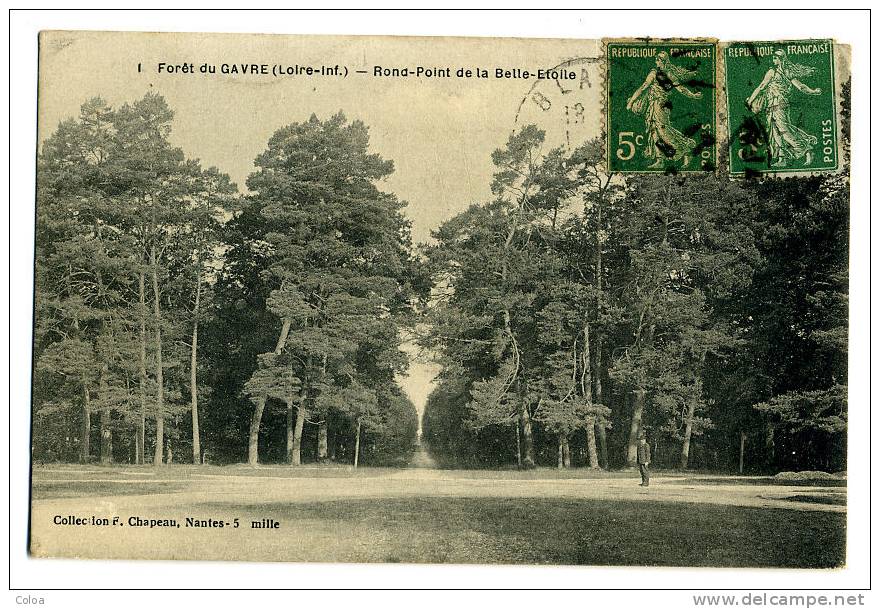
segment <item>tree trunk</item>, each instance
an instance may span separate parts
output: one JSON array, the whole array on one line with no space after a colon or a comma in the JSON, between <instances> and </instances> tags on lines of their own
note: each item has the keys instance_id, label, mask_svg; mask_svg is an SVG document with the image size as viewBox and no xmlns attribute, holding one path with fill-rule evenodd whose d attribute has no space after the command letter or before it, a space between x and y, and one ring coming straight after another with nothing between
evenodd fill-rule
<instances>
[{"instance_id":1,"label":"tree trunk","mask_svg":"<svg viewBox=\"0 0 880 609\"><path fill-rule=\"evenodd\" d=\"M360 418L357 419L356 428L355 438L354 457L353 462L354 468L358 468L359 456L360 445L361 427L361 422Z\"/></svg>"},{"instance_id":2,"label":"tree trunk","mask_svg":"<svg viewBox=\"0 0 880 609\"><path fill-rule=\"evenodd\" d=\"M680 467L682 470L687 469L688 464L691 441L696 402L692 400L689 405L686 417L685 430L683 440Z\"/></svg>"},{"instance_id":3,"label":"tree trunk","mask_svg":"<svg viewBox=\"0 0 880 609\"><path fill-rule=\"evenodd\" d=\"M335 462L336 458L338 439L336 429L330 429L328 444L329 448L329 460Z\"/></svg>"},{"instance_id":4,"label":"tree trunk","mask_svg":"<svg viewBox=\"0 0 880 609\"><path fill-rule=\"evenodd\" d=\"M596 204L597 219L596 230L596 287L598 292L597 311L597 318L602 312L602 307L604 299L603 284L603 267L602 244L603 222L602 218L604 191L603 187L600 192L600 196ZM595 404L604 406L602 380L603 340L602 328L600 324L596 339L596 346L594 362L595 368L594 380L595 388ZM609 469L605 424L597 419L595 428L598 434L600 464L602 468ZM610 175L605 186L606 188L611 180Z\"/></svg>"},{"instance_id":5,"label":"tree trunk","mask_svg":"<svg viewBox=\"0 0 880 609\"><path fill-rule=\"evenodd\" d=\"M744 451L746 439L746 435L745 431L741 431L740 434L739 460L739 466L738 471L741 476L744 470Z\"/></svg>"},{"instance_id":6,"label":"tree trunk","mask_svg":"<svg viewBox=\"0 0 880 609\"><path fill-rule=\"evenodd\" d=\"M766 422L765 435L765 447L767 459L767 464L771 466L775 465L776 456L775 453L775 429L771 421Z\"/></svg>"},{"instance_id":7,"label":"tree trunk","mask_svg":"<svg viewBox=\"0 0 880 609\"><path fill-rule=\"evenodd\" d=\"M258 464L258 445L259 429L265 405L268 396L264 394L258 398L249 431L248 458L249 465L254 466Z\"/></svg>"},{"instance_id":8,"label":"tree trunk","mask_svg":"<svg viewBox=\"0 0 880 609\"><path fill-rule=\"evenodd\" d=\"M563 439L563 434L560 433L558 436L558 443L557 468L561 470L564 468Z\"/></svg>"},{"instance_id":9,"label":"tree trunk","mask_svg":"<svg viewBox=\"0 0 880 609\"><path fill-rule=\"evenodd\" d=\"M633 393L634 397L633 402L633 412L626 454L627 462L629 466L635 466L637 459L637 450L639 434L641 427L645 396L645 389L636 389Z\"/></svg>"},{"instance_id":10,"label":"tree trunk","mask_svg":"<svg viewBox=\"0 0 880 609\"><path fill-rule=\"evenodd\" d=\"M90 446L91 414L90 395L87 376L84 372L82 375L83 393L83 407L82 436L80 450L80 463L88 463L90 458Z\"/></svg>"},{"instance_id":11,"label":"tree trunk","mask_svg":"<svg viewBox=\"0 0 880 609\"><path fill-rule=\"evenodd\" d=\"M259 430L263 413L268 396L264 393L257 401L256 407L252 419L249 432L248 453L248 464L254 466L258 464L258 446ZM286 342L287 337L289 333L291 322L285 319L282 324L281 332L274 352L276 355L280 354Z\"/></svg>"},{"instance_id":12,"label":"tree trunk","mask_svg":"<svg viewBox=\"0 0 880 609\"><path fill-rule=\"evenodd\" d=\"M318 423L317 444L316 456L319 463L326 463L328 459L328 420L331 412L328 409L323 415L323 419ZM328 356L326 350L322 355L322 360L320 372L320 378L323 383L327 376L327 370Z\"/></svg>"},{"instance_id":13,"label":"tree trunk","mask_svg":"<svg viewBox=\"0 0 880 609\"><path fill-rule=\"evenodd\" d=\"M190 371L191 395L192 431L192 441L193 463L198 465L201 461L201 455L198 406L197 365L198 332L201 286L201 277L200 268L197 268L196 292L195 296L193 328L192 335ZM198 266L198 258L196 263Z\"/></svg>"},{"instance_id":14,"label":"tree trunk","mask_svg":"<svg viewBox=\"0 0 880 609\"><path fill-rule=\"evenodd\" d=\"M293 406L293 400L290 395L286 400L286 460L288 464L293 464L294 425Z\"/></svg>"},{"instance_id":15,"label":"tree trunk","mask_svg":"<svg viewBox=\"0 0 880 609\"><path fill-rule=\"evenodd\" d=\"M517 389L516 394L519 401L519 411L518 415L522 429L522 442L520 438L520 426L517 427L517 449L518 467L534 468L534 451L530 416L521 389L522 384L520 378L520 355L516 339L512 329L510 308L503 306L503 313L505 333L509 340L515 366L514 377ZM517 212L509 229L503 248L502 260L501 281L505 288L509 273L509 264L508 253L514 240L527 195L527 190L518 204Z\"/></svg>"},{"instance_id":16,"label":"tree trunk","mask_svg":"<svg viewBox=\"0 0 880 609\"><path fill-rule=\"evenodd\" d=\"M158 271L156 255L156 247L153 243L150 252L151 270L154 301L153 306L155 329L154 347L155 351L155 376L157 385L156 394L156 442L154 456L154 466L162 465L163 459L164 429L164 387L162 353L162 341L160 295L158 281Z\"/></svg>"},{"instance_id":17,"label":"tree trunk","mask_svg":"<svg viewBox=\"0 0 880 609\"><path fill-rule=\"evenodd\" d=\"M580 386L581 390L581 394L589 408L594 404L592 397L592 378L590 348L590 325L585 319L582 332L584 344L582 354ZM586 431L589 465L590 469L599 469L598 455L597 453L595 431L595 418L590 416L587 420Z\"/></svg>"},{"instance_id":18,"label":"tree trunk","mask_svg":"<svg viewBox=\"0 0 880 609\"><path fill-rule=\"evenodd\" d=\"M603 397L602 374L602 349L603 337L601 333L597 335L596 344L594 384L595 388L595 404L605 406ZM601 421L597 420L595 426L598 437L600 467L607 469L609 467L608 462L607 442L605 425Z\"/></svg>"},{"instance_id":19,"label":"tree trunk","mask_svg":"<svg viewBox=\"0 0 880 609\"><path fill-rule=\"evenodd\" d=\"M688 406L685 423L685 430L683 440L680 467L682 470L687 469L688 465L691 443L693 432L693 423L697 404L696 400L691 400ZM701 354L700 360L699 369L702 370L705 360L706 355L705 352Z\"/></svg>"},{"instance_id":20,"label":"tree trunk","mask_svg":"<svg viewBox=\"0 0 880 609\"><path fill-rule=\"evenodd\" d=\"M595 424L592 417L588 419L586 431L589 464L589 468L595 470L600 469L599 464L595 431Z\"/></svg>"},{"instance_id":21,"label":"tree trunk","mask_svg":"<svg viewBox=\"0 0 880 609\"><path fill-rule=\"evenodd\" d=\"M146 407L146 387L147 383L146 364L146 315L145 292L145 279L143 269L139 273L139 300L140 304L139 321L140 326L139 355L139 410L136 439L136 464L145 464L145 429Z\"/></svg>"},{"instance_id":22,"label":"tree trunk","mask_svg":"<svg viewBox=\"0 0 880 609\"><path fill-rule=\"evenodd\" d=\"M606 469L609 467L608 460L607 441L606 430L604 424L596 422L595 427L597 433L599 454L599 463L601 468Z\"/></svg>"},{"instance_id":23,"label":"tree trunk","mask_svg":"<svg viewBox=\"0 0 880 609\"><path fill-rule=\"evenodd\" d=\"M319 462L327 462L328 458L328 425L326 418L329 414L329 413L325 415L325 420L320 423L318 427L317 446L317 457Z\"/></svg>"},{"instance_id":24,"label":"tree trunk","mask_svg":"<svg viewBox=\"0 0 880 609\"><path fill-rule=\"evenodd\" d=\"M105 363L100 372L99 389L100 402L104 402L105 404L100 410L100 419L99 423L100 429L100 460L101 464L108 465L112 463L112 432L110 428L110 422L111 414L109 406L106 404L107 396L107 385L106 380L107 366Z\"/></svg>"},{"instance_id":25,"label":"tree trunk","mask_svg":"<svg viewBox=\"0 0 880 609\"><path fill-rule=\"evenodd\" d=\"M302 437L304 422L306 417L305 398L303 397L298 406L292 440L291 459L291 464L297 466L301 465L301 455Z\"/></svg>"},{"instance_id":26,"label":"tree trunk","mask_svg":"<svg viewBox=\"0 0 880 609\"><path fill-rule=\"evenodd\" d=\"M515 421L516 441L516 452L517 464L518 468L522 468L522 455L521 446L520 427L519 420Z\"/></svg>"},{"instance_id":27,"label":"tree trunk","mask_svg":"<svg viewBox=\"0 0 880 609\"><path fill-rule=\"evenodd\" d=\"M519 395L520 407L520 416L522 424L522 446L523 450L522 463L523 468L530 469L535 467L535 461L533 435L531 417L524 396Z\"/></svg>"},{"instance_id":28,"label":"tree trunk","mask_svg":"<svg viewBox=\"0 0 880 609\"><path fill-rule=\"evenodd\" d=\"M563 455L563 466L566 468L571 468L571 453L569 439L567 436L565 436L562 443Z\"/></svg>"}]
</instances>

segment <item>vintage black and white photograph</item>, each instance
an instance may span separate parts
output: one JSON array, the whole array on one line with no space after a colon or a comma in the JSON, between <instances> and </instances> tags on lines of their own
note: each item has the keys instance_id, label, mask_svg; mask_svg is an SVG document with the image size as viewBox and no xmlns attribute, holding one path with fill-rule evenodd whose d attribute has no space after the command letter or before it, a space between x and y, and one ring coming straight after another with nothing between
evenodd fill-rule
<instances>
[{"instance_id":1,"label":"vintage black and white photograph","mask_svg":"<svg viewBox=\"0 0 880 609\"><path fill-rule=\"evenodd\" d=\"M851 103L850 46L833 31L819 39L714 39L710 21L700 39L547 39L44 31L40 33L31 436L30 556L34 559L136 559L310 563L392 563L838 569L847 566L847 510Z\"/></svg>"}]
</instances>

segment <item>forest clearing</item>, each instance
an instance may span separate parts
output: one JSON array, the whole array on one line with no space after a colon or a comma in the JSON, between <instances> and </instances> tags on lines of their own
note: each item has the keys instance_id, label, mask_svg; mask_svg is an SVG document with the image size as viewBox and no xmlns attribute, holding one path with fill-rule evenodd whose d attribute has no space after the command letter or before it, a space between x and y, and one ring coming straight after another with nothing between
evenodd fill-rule
<instances>
[{"instance_id":1,"label":"forest clearing","mask_svg":"<svg viewBox=\"0 0 880 609\"><path fill-rule=\"evenodd\" d=\"M639 488L634 471L588 473L552 469L491 471L309 466L224 467L179 465L157 469L137 466L87 467L70 465L35 467L32 516L34 550L59 557L274 561L637 565L739 567L835 567L845 560L845 479L795 480L672 472L659 474L649 489ZM121 524L99 527L86 525L91 542L82 545L75 534L53 535L52 518L72 516L120 517ZM131 517L174 519L181 527L129 527ZM186 518L219 520L230 525L219 528L186 527ZM278 529L252 528L251 522L278 521ZM232 529L233 518L239 518L240 526Z\"/></svg>"}]
</instances>

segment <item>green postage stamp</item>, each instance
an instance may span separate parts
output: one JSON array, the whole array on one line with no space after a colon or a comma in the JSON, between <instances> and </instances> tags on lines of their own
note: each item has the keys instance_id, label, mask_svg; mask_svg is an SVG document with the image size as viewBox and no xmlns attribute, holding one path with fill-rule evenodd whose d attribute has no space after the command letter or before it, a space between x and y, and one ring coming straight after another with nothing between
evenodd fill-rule
<instances>
[{"instance_id":1,"label":"green postage stamp","mask_svg":"<svg viewBox=\"0 0 880 609\"><path fill-rule=\"evenodd\" d=\"M606 42L606 152L609 171L630 173L637 172L670 173L712 171L716 169L717 116L716 103L716 43L709 40L623 40Z\"/></svg>"},{"instance_id":2,"label":"green postage stamp","mask_svg":"<svg viewBox=\"0 0 880 609\"><path fill-rule=\"evenodd\" d=\"M837 138L837 111L834 74L834 46L832 40L796 40L772 42L737 42L726 45L723 52L725 65L731 174L812 172L837 169L839 164Z\"/></svg>"}]
</instances>

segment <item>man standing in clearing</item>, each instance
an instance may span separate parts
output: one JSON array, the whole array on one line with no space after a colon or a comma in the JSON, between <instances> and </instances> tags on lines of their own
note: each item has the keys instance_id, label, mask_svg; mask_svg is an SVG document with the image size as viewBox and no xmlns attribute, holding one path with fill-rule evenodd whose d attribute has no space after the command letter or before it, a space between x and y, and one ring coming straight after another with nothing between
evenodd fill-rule
<instances>
[{"instance_id":1,"label":"man standing in clearing","mask_svg":"<svg viewBox=\"0 0 880 609\"><path fill-rule=\"evenodd\" d=\"M639 444L637 448L637 460L642 480L640 486L646 487L649 486L650 475L648 467L651 460L651 454L650 447L643 432L639 437Z\"/></svg>"}]
</instances>

